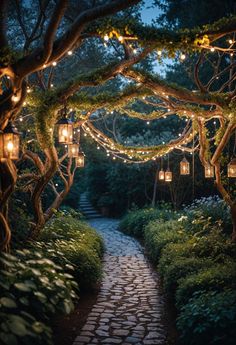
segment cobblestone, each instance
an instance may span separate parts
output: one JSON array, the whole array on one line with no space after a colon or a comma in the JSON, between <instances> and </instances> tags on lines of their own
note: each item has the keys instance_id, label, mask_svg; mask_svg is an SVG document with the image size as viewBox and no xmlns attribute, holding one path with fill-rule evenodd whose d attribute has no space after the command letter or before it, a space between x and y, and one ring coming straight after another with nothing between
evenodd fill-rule
<instances>
[{"instance_id":1,"label":"cobblestone","mask_svg":"<svg viewBox=\"0 0 236 345\"><path fill-rule=\"evenodd\" d=\"M96 302L88 316L87 320L81 331L72 345L106 344L110 345L114 344L129 345L133 344L146 345L165 345L165 328L162 321L163 305L163 298L160 291L158 277L156 273L151 267L144 255L141 245L134 239L121 233L117 229L119 223L112 219L99 219L91 220L90 224L100 233L104 240L106 249L103 261L104 268L104 273L99 294Z\"/></svg>"}]
</instances>

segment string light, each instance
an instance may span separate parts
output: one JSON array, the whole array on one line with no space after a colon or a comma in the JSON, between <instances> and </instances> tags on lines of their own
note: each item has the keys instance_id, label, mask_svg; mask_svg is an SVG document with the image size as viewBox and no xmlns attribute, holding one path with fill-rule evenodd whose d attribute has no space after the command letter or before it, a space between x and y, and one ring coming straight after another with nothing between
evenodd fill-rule
<instances>
[{"instance_id":1,"label":"string light","mask_svg":"<svg viewBox=\"0 0 236 345\"><path fill-rule=\"evenodd\" d=\"M52 63L53 66L56 66L57 64L56 60L55 62L54 60Z\"/></svg>"},{"instance_id":2,"label":"string light","mask_svg":"<svg viewBox=\"0 0 236 345\"><path fill-rule=\"evenodd\" d=\"M186 59L186 55L183 53L181 53L180 58L181 60L185 60Z\"/></svg>"}]
</instances>

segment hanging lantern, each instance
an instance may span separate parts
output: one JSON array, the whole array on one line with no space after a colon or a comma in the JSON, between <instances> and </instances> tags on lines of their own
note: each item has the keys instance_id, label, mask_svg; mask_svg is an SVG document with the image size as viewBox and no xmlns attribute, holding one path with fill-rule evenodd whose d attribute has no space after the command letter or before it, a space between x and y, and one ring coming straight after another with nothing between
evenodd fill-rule
<instances>
[{"instance_id":1,"label":"hanging lantern","mask_svg":"<svg viewBox=\"0 0 236 345\"><path fill-rule=\"evenodd\" d=\"M232 159L228 165L228 177L231 178L236 178L236 158L232 158Z\"/></svg>"},{"instance_id":2,"label":"hanging lantern","mask_svg":"<svg viewBox=\"0 0 236 345\"><path fill-rule=\"evenodd\" d=\"M159 180L165 180L165 173L162 168L159 172L159 176L158 174L159 178Z\"/></svg>"},{"instance_id":3,"label":"hanging lantern","mask_svg":"<svg viewBox=\"0 0 236 345\"><path fill-rule=\"evenodd\" d=\"M79 156L75 158L75 161L76 167L84 167L85 159L84 153L83 152L79 152L78 155Z\"/></svg>"},{"instance_id":4,"label":"hanging lantern","mask_svg":"<svg viewBox=\"0 0 236 345\"><path fill-rule=\"evenodd\" d=\"M180 163L180 175L189 175L190 173L190 165L186 158L184 157Z\"/></svg>"},{"instance_id":5,"label":"hanging lantern","mask_svg":"<svg viewBox=\"0 0 236 345\"><path fill-rule=\"evenodd\" d=\"M73 158L77 158L79 154L79 144L75 143L71 143L73 144L69 144L68 147L68 157Z\"/></svg>"},{"instance_id":6,"label":"hanging lantern","mask_svg":"<svg viewBox=\"0 0 236 345\"><path fill-rule=\"evenodd\" d=\"M172 173L168 167L165 173L165 182L171 182L172 180Z\"/></svg>"},{"instance_id":7,"label":"hanging lantern","mask_svg":"<svg viewBox=\"0 0 236 345\"><path fill-rule=\"evenodd\" d=\"M0 144L1 148L0 157L8 159L16 160L19 159L20 141L20 134L15 126L14 126L10 121L1 134L1 140Z\"/></svg>"},{"instance_id":8,"label":"hanging lantern","mask_svg":"<svg viewBox=\"0 0 236 345\"><path fill-rule=\"evenodd\" d=\"M214 167L210 164L209 163L204 166L205 174L205 178L214 178Z\"/></svg>"},{"instance_id":9,"label":"hanging lantern","mask_svg":"<svg viewBox=\"0 0 236 345\"><path fill-rule=\"evenodd\" d=\"M66 117L66 107L63 111L63 117L57 121L56 125L58 129L58 142L61 144L72 144L73 142L73 122Z\"/></svg>"}]
</instances>

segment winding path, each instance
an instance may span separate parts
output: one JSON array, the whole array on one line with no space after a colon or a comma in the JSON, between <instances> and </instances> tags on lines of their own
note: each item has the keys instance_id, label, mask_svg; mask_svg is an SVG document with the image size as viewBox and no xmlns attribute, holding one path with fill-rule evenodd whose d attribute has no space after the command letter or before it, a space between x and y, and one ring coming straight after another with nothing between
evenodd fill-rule
<instances>
[{"instance_id":1,"label":"winding path","mask_svg":"<svg viewBox=\"0 0 236 345\"><path fill-rule=\"evenodd\" d=\"M110 345L117 344L127 345L131 344L142 345L162 345L166 344L165 329L162 319L163 307L164 302L160 291L157 274L150 266L143 253L141 245L134 239L121 233L117 230L118 221L103 218L101 219L94 219L89 222L100 234L104 238L106 249L104 257L104 274L97 300L89 314L87 320L80 333L76 338L73 345L92 344L106 344Z\"/></svg>"}]
</instances>

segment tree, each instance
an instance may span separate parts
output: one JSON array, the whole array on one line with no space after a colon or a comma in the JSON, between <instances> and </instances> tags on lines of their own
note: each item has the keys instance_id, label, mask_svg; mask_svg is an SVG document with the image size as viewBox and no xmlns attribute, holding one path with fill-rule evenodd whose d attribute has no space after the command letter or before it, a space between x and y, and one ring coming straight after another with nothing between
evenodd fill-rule
<instances>
[{"instance_id":1,"label":"tree","mask_svg":"<svg viewBox=\"0 0 236 345\"><path fill-rule=\"evenodd\" d=\"M152 27L145 27L135 19L117 16L114 20L96 20L106 15L115 13L138 2L138 1L110 1L103 5L80 8L78 15L63 35L61 24L66 15L67 1L60 1L51 9L49 22L39 21L42 28L40 39L44 44L39 47L37 39L33 40L37 48L27 49L26 55L13 62L4 56L6 61L0 69L2 78L10 77L10 84L4 90L0 107L2 130L9 120L14 120L21 109L27 93L27 79L34 84L34 92L28 87L27 108L34 113L34 125L41 150L46 158L43 162L40 155L33 156L25 150L25 158L28 154L37 168L37 173L33 183L32 200L35 216L34 229L36 234L44 224L48 214L42 207L42 198L46 188L52 181L56 173L61 171L59 167L60 159L53 138L53 130L58 117L58 113L66 104L77 112L76 124L110 154L129 163L154 160L176 149L194 153L200 148L199 153L201 161L205 165L210 161L215 170L216 184L220 192L231 208L234 226L233 239L236 233L236 204L222 182L220 169L221 165L220 158L236 127L234 108L234 67L234 41L233 34L236 29L236 17L224 19L210 26L189 30L175 32ZM94 118L100 116L105 108L110 112L124 113L131 117L148 121L172 116L187 119L181 135L167 143L148 146L128 146L116 136L114 140L110 134L95 125ZM81 73L59 87L51 89L51 65L58 61L73 49L79 49L86 40L107 41L115 58L104 66ZM187 53L199 54L195 69L195 80L199 91L195 92L168 83L158 77L143 70L141 62L148 57L153 59L158 49L159 60L161 55L178 56L183 61ZM3 249L9 242L9 230L7 226L7 217L6 206L16 181L17 175L12 162L8 158L2 166L2 197L1 218L3 234ZM116 93L101 92L101 85L121 77L123 84ZM207 84L203 84L199 76L200 67L205 63L210 65L212 73ZM3 51L8 49L5 36L4 23L5 16L2 14L0 23ZM150 113L140 113L135 106L137 100L151 107ZM217 136L208 137L208 124L217 120ZM212 90L212 86L222 75L227 76L227 81L220 85L218 92ZM215 137L218 141L211 152L209 148ZM43 69L47 79L46 87L41 73ZM5 8L6 2L2 1L2 13L6 13ZM213 57L217 58L218 64L213 63ZM230 40L226 46L225 41L229 36ZM49 209L50 216L54 206ZM92 25L85 26L92 21ZM224 67L228 60L228 66Z\"/></svg>"}]
</instances>

